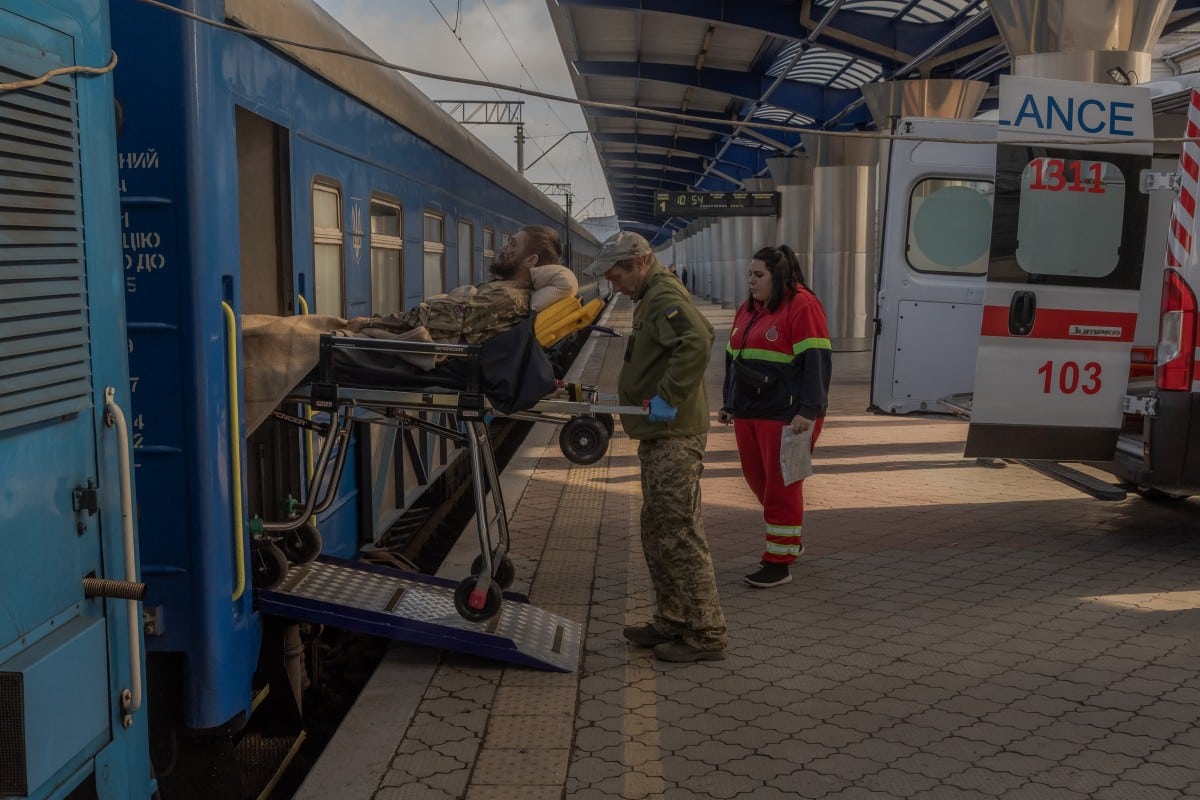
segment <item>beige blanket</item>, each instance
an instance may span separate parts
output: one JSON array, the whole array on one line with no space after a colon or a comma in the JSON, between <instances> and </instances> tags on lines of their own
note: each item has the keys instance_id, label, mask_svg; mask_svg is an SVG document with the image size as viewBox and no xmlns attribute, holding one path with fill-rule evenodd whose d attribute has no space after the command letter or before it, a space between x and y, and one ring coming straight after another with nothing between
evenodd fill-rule
<instances>
[{"instance_id":1,"label":"beige blanket","mask_svg":"<svg viewBox=\"0 0 1200 800\"><path fill-rule=\"evenodd\" d=\"M318 363L320 335L331 332L341 334L347 321L336 316L306 315L284 317L246 314L241 316L243 361L243 385L246 432L253 432ZM423 327L400 335L391 335L386 338L423 341L433 341ZM417 357L415 365L423 369L433 368L432 358Z\"/></svg>"}]
</instances>

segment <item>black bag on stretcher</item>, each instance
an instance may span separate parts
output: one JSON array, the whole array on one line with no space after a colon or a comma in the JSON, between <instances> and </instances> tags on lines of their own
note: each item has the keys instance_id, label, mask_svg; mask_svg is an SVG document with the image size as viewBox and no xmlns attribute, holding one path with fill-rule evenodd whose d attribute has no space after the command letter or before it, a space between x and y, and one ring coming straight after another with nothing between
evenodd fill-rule
<instances>
[{"instance_id":1,"label":"black bag on stretcher","mask_svg":"<svg viewBox=\"0 0 1200 800\"><path fill-rule=\"evenodd\" d=\"M472 377L496 410L506 414L526 410L555 390L556 383L551 361L534 336L532 319L525 319L512 328L482 343L479 359L451 358L435 369L426 371L415 368L395 355L375 346L356 348L343 339L340 347L324 348L318 370L318 381L357 387L401 391L445 390L466 391L472 386ZM470 375L471 368L478 369L478 375Z\"/></svg>"}]
</instances>

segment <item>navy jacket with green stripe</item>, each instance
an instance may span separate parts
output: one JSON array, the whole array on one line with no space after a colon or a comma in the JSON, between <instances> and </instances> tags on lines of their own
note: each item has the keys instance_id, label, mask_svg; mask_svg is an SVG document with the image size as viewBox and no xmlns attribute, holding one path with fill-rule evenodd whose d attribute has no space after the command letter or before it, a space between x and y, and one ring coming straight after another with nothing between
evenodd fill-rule
<instances>
[{"instance_id":1,"label":"navy jacket with green stripe","mask_svg":"<svg viewBox=\"0 0 1200 800\"><path fill-rule=\"evenodd\" d=\"M789 421L798 414L810 419L822 418L826 412L831 372L831 351L826 317L819 301L811 291L800 287L796 294L772 312L751 298L737 310L726 354L726 371L723 394L723 408L738 417Z\"/></svg>"}]
</instances>

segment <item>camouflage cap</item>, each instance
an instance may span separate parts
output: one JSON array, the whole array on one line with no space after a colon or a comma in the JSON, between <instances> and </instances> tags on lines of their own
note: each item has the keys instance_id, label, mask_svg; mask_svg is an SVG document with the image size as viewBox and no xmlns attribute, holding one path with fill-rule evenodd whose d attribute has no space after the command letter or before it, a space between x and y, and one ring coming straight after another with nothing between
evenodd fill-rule
<instances>
[{"instance_id":1,"label":"camouflage cap","mask_svg":"<svg viewBox=\"0 0 1200 800\"><path fill-rule=\"evenodd\" d=\"M620 231L609 238L602 244L598 257L584 270L587 274L599 278L617 262L630 259L636 256L644 256L651 255L653 251L646 239L637 233L626 231Z\"/></svg>"}]
</instances>

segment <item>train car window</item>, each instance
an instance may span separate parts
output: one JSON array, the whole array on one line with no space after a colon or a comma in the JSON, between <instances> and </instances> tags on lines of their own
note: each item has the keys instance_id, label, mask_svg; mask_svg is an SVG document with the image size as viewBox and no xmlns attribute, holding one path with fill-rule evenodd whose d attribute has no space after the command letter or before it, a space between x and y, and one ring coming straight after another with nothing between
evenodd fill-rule
<instances>
[{"instance_id":1,"label":"train car window","mask_svg":"<svg viewBox=\"0 0 1200 800\"><path fill-rule=\"evenodd\" d=\"M495 230L491 228L485 227L483 233L484 239L482 256L484 265L489 265L494 262L496 254L496 245L495 247L496 237ZM480 280L484 279L481 273Z\"/></svg>"},{"instance_id":2,"label":"train car window","mask_svg":"<svg viewBox=\"0 0 1200 800\"><path fill-rule=\"evenodd\" d=\"M401 206L373 196L370 203L371 263L371 309L373 314L386 314L403 310L403 238Z\"/></svg>"},{"instance_id":3,"label":"train car window","mask_svg":"<svg viewBox=\"0 0 1200 800\"><path fill-rule=\"evenodd\" d=\"M424 236L423 267L425 297L445 291L445 256L444 219L439 215L427 212L423 214Z\"/></svg>"},{"instance_id":4,"label":"train car window","mask_svg":"<svg viewBox=\"0 0 1200 800\"><path fill-rule=\"evenodd\" d=\"M917 183L910 194L906 255L909 264L915 271L963 275L982 275L987 273L994 194L993 182L943 178L928 178Z\"/></svg>"},{"instance_id":5,"label":"train car window","mask_svg":"<svg viewBox=\"0 0 1200 800\"><path fill-rule=\"evenodd\" d=\"M474 245L474 227L470 222L461 220L458 223L458 285L467 285L473 283Z\"/></svg>"},{"instance_id":6,"label":"train car window","mask_svg":"<svg viewBox=\"0 0 1200 800\"><path fill-rule=\"evenodd\" d=\"M313 268L314 272L314 296L313 313L340 316L344 316L343 298L344 272L342 252L343 244L341 192L335 187L313 182L313 230L314 252Z\"/></svg>"}]
</instances>

